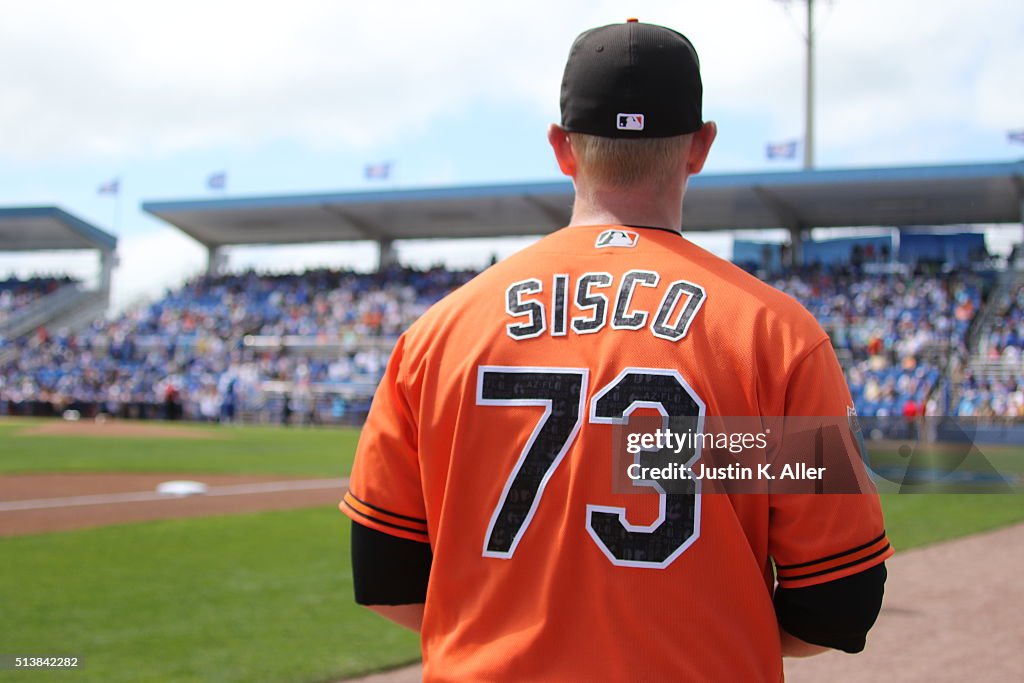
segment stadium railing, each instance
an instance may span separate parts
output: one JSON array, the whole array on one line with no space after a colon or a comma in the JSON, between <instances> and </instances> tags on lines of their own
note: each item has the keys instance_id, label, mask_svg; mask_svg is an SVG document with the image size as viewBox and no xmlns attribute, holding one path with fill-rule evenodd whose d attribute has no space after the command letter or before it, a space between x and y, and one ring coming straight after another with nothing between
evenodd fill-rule
<instances>
[{"instance_id":1,"label":"stadium railing","mask_svg":"<svg viewBox=\"0 0 1024 683\"><path fill-rule=\"evenodd\" d=\"M91 298L96 293L82 289L79 283L71 283L60 288L10 315L0 326L0 336L9 339L15 339L28 333L81 306L83 302Z\"/></svg>"}]
</instances>

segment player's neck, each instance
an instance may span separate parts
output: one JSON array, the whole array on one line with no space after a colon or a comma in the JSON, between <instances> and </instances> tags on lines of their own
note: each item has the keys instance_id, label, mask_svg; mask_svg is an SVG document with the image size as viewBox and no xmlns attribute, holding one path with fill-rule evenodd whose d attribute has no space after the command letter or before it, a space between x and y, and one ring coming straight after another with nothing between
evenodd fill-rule
<instances>
[{"instance_id":1,"label":"player's neck","mask_svg":"<svg viewBox=\"0 0 1024 683\"><path fill-rule=\"evenodd\" d=\"M682 187L678 193L654 193L639 191L624 191L590 190L578 188L569 225L623 225L659 227L681 232L682 222Z\"/></svg>"}]
</instances>

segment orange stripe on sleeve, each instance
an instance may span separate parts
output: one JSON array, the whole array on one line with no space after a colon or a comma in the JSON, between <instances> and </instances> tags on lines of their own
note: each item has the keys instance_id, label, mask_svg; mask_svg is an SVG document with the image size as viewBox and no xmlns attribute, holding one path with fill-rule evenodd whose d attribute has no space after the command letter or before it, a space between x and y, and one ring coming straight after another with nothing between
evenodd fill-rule
<instances>
[{"instance_id":1,"label":"orange stripe on sleeve","mask_svg":"<svg viewBox=\"0 0 1024 683\"><path fill-rule=\"evenodd\" d=\"M893 555L894 551L884 532L879 536L866 543L826 557L802 563L786 565L776 565L777 576L780 586L788 588L798 588L822 583L858 573L878 564Z\"/></svg>"},{"instance_id":2,"label":"orange stripe on sleeve","mask_svg":"<svg viewBox=\"0 0 1024 683\"><path fill-rule=\"evenodd\" d=\"M366 526L388 534L416 541L424 542L429 541L426 520L391 512L361 500L348 491L339 505L339 509L354 521Z\"/></svg>"}]
</instances>

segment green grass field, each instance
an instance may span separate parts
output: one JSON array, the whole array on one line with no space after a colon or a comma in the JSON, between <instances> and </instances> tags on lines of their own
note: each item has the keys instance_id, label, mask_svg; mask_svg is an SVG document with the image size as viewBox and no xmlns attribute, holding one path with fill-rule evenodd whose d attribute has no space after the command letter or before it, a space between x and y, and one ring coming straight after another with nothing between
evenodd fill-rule
<instances>
[{"instance_id":1,"label":"green grass field","mask_svg":"<svg viewBox=\"0 0 1024 683\"><path fill-rule=\"evenodd\" d=\"M406 663L418 655L418 638L353 605L351 598L351 572L348 557L348 524L334 507L140 523L69 532L0 539L0 654L66 654L84 657L84 667L76 672L0 672L0 681L259 681L313 683ZM292 430L268 427L209 427L212 439L119 439L18 435L27 423L0 421L0 472L61 471L133 471L265 473L323 476L347 475L357 434L354 430ZM889 536L898 551L1024 520L1024 495L883 495Z\"/></svg>"},{"instance_id":2,"label":"green grass field","mask_svg":"<svg viewBox=\"0 0 1024 683\"><path fill-rule=\"evenodd\" d=\"M0 420L0 474L39 472L165 472L271 474L335 477L349 474L358 436L357 429L308 429L271 426L239 426L189 425L189 429L210 433L210 438L173 439L83 436L27 435L23 433L46 422L37 420Z\"/></svg>"},{"instance_id":3,"label":"green grass field","mask_svg":"<svg viewBox=\"0 0 1024 683\"><path fill-rule=\"evenodd\" d=\"M1 587L0 653L75 654L86 660L78 672L54 672L54 681L186 681L190 682L323 681L416 659L419 639L412 633L393 626L351 602L351 573L348 558L348 524L334 507L304 510L142 523L1 540L3 563ZM37 672L13 673L0 671L0 680L45 681Z\"/></svg>"}]
</instances>

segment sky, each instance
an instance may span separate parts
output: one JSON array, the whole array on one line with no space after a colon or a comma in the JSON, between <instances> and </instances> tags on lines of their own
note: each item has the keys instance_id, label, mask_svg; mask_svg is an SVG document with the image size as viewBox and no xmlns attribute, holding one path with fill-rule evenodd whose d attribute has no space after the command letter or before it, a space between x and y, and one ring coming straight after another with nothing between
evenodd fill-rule
<instances>
[{"instance_id":1,"label":"sky","mask_svg":"<svg viewBox=\"0 0 1024 683\"><path fill-rule=\"evenodd\" d=\"M805 2L775 0L486 2L446 0L431 2L293 0L287 3L178 0L174 2L0 0L0 206L58 205L119 237L120 265L114 279L114 301L120 306L154 295L203 269L206 254L200 245L138 209L142 201L552 180L561 177L545 140L546 125L557 120L560 77L569 46L580 30L633 17L678 29L690 38L700 55L704 85L704 117L716 121L720 131L704 173L797 169L801 160L767 161L764 145L803 137ZM1024 145L1009 143L1006 131L1024 128L1024 3L1014 0L917 0L816 0L816 166L826 168L1009 161L1024 158ZM232 249L229 267L294 268L325 264L371 269L377 254L372 244ZM503 256L529 242L513 240L399 245L400 259L421 263L442 259L453 265L481 265L495 252ZM93 257L46 254L31 257L0 255L0 272L70 271L85 276L96 272ZM728 255L728 235L693 237L712 250ZM366 165L391 162L388 180L367 180ZM209 190L206 178L222 170L228 175L225 190ZM117 197L97 194L98 186L117 177L121 184Z\"/></svg>"}]
</instances>

